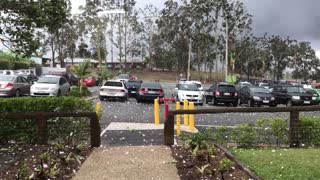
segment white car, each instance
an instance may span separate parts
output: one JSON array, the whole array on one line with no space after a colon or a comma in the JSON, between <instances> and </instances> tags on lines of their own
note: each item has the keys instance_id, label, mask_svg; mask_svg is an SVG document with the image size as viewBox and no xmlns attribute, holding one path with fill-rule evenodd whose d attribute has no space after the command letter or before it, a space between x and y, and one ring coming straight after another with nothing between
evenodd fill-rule
<instances>
[{"instance_id":1,"label":"white car","mask_svg":"<svg viewBox=\"0 0 320 180\"><path fill-rule=\"evenodd\" d=\"M107 80L100 89L99 92L99 98L101 101L106 98L107 99L121 99L124 101L128 100L128 90L125 84L125 82L118 80Z\"/></svg>"},{"instance_id":2,"label":"white car","mask_svg":"<svg viewBox=\"0 0 320 180\"><path fill-rule=\"evenodd\" d=\"M69 92L70 88L70 86L65 77L61 76L51 75L46 75L42 77L36 82L31 86L30 91L30 95L33 96L60 96L65 95Z\"/></svg>"},{"instance_id":3,"label":"white car","mask_svg":"<svg viewBox=\"0 0 320 180\"><path fill-rule=\"evenodd\" d=\"M175 93L172 95L181 103L183 103L184 99L186 99L190 102L194 102L196 104L203 105L204 101L204 96L197 86L197 85L189 81L185 81L187 82L179 83L177 86L174 90L175 90Z\"/></svg>"},{"instance_id":4,"label":"white car","mask_svg":"<svg viewBox=\"0 0 320 180\"><path fill-rule=\"evenodd\" d=\"M118 75L116 79L120 81L127 82L130 80L130 76L127 74L122 74Z\"/></svg>"}]
</instances>

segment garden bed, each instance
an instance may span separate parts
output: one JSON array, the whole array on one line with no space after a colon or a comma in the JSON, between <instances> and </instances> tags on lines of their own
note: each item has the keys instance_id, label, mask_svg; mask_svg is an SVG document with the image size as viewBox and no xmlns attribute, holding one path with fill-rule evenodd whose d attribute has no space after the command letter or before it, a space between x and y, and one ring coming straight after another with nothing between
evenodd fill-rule
<instances>
[{"instance_id":1,"label":"garden bed","mask_svg":"<svg viewBox=\"0 0 320 180\"><path fill-rule=\"evenodd\" d=\"M199 138L198 139L193 137L193 140L189 141L178 141L178 145L172 146L171 151L177 167L179 176L182 180L193 179L254 179L254 177L244 169L241 165L236 162L229 159L228 156L224 150L216 146L207 144ZM194 140L201 140L197 142L190 142Z\"/></svg>"},{"instance_id":2,"label":"garden bed","mask_svg":"<svg viewBox=\"0 0 320 180\"><path fill-rule=\"evenodd\" d=\"M91 151L88 145L66 146L61 144L49 145L39 145L21 144L11 143L13 144L0 145L0 179L71 179L74 174L79 168L80 166L87 157Z\"/></svg>"}]
</instances>

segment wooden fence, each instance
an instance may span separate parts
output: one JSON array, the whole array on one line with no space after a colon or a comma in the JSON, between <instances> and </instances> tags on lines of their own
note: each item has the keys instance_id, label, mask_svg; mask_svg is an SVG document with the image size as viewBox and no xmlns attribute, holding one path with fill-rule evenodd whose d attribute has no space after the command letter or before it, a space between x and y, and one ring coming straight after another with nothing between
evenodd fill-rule
<instances>
[{"instance_id":1,"label":"wooden fence","mask_svg":"<svg viewBox=\"0 0 320 180\"><path fill-rule=\"evenodd\" d=\"M0 119L32 119L36 120L37 128L37 133L39 141L38 143L41 144L47 144L48 139L47 130L47 120L51 118L58 117L85 117L90 118L90 139L91 147L99 147L101 143L100 134L101 129L98 118L96 112L76 112L78 113L70 112L37 112L33 113L4 113L0 114Z\"/></svg>"},{"instance_id":2,"label":"wooden fence","mask_svg":"<svg viewBox=\"0 0 320 180\"><path fill-rule=\"evenodd\" d=\"M290 147L298 147L300 143L299 142L299 112L306 111L320 111L320 106L318 105L314 105L316 106L302 106L280 107L265 107L243 108L233 108L213 109L209 109L187 110L177 110L169 111L169 115L167 120L165 121L164 128L164 141L165 145L173 145L174 143L174 116L178 114L207 114L230 113L250 113L273 112L290 112L289 129L289 137L288 141Z\"/></svg>"}]
</instances>

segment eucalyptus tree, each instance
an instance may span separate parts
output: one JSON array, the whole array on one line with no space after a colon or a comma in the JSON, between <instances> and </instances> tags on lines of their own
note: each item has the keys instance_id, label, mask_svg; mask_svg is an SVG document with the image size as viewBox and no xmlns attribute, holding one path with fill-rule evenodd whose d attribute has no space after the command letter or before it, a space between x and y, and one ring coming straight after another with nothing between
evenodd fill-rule
<instances>
[{"instance_id":1,"label":"eucalyptus tree","mask_svg":"<svg viewBox=\"0 0 320 180\"><path fill-rule=\"evenodd\" d=\"M305 81L309 79L313 74L311 73L316 71L318 66L320 65L319 60L316 56L314 49L312 49L310 42L304 42L306 41L299 42L295 41L291 46L292 56L291 55L292 60L289 64L289 67L293 68L294 70L292 73L292 77L296 79L302 79Z\"/></svg>"},{"instance_id":2,"label":"eucalyptus tree","mask_svg":"<svg viewBox=\"0 0 320 180\"><path fill-rule=\"evenodd\" d=\"M25 56L29 56L33 53L38 49L40 44L39 39L35 38L35 28L48 28L49 32L53 33L57 32L65 22L68 12L69 0L58 0L54 1L48 0L36 1L26 0L28 1L10 0L2 0L0 3L0 40L6 46L17 54L21 54Z\"/></svg>"}]
</instances>

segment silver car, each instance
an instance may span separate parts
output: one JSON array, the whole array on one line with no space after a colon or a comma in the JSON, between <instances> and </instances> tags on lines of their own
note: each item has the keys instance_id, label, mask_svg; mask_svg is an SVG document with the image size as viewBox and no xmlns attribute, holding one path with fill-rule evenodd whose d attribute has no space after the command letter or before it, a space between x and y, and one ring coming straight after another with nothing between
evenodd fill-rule
<instances>
[{"instance_id":1,"label":"silver car","mask_svg":"<svg viewBox=\"0 0 320 180\"><path fill-rule=\"evenodd\" d=\"M30 92L31 96L60 96L65 95L69 92L70 86L65 77L61 76L51 75L46 75L42 77L36 82L36 83L31 86L31 88Z\"/></svg>"},{"instance_id":2,"label":"silver car","mask_svg":"<svg viewBox=\"0 0 320 180\"><path fill-rule=\"evenodd\" d=\"M15 96L17 97L23 95L29 95L30 93L30 88L31 84L27 79L20 75L0 75L0 96Z\"/></svg>"}]
</instances>

